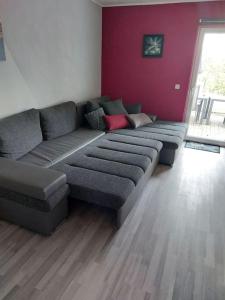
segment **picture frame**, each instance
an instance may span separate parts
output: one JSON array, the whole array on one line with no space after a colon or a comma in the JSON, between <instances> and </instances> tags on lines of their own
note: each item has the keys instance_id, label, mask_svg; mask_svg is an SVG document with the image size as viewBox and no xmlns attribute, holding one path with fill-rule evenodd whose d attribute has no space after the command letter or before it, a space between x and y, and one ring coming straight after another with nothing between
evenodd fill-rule
<instances>
[{"instance_id":1,"label":"picture frame","mask_svg":"<svg viewBox=\"0 0 225 300\"><path fill-rule=\"evenodd\" d=\"M5 50L3 36L2 25L0 21L0 61L5 61L6 59Z\"/></svg>"},{"instance_id":2,"label":"picture frame","mask_svg":"<svg viewBox=\"0 0 225 300\"><path fill-rule=\"evenodd\" d=\"M163 56L164 40L164 34L145 34L143 40L143 57L148 58L152 58L157 57L159 58Z\"/></svg>"}]
</instances>

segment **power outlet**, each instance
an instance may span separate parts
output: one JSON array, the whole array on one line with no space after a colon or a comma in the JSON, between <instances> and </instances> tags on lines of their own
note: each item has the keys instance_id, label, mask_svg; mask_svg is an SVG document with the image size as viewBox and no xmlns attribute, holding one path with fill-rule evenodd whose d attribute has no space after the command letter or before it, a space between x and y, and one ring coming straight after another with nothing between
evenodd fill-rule
<instances>
[{"instance_id":1,"label":"power outlet","mask_svg":"<svg viewBox=\"0 0 225 300\"><path fill-rule=\"evenodd\" d=\"M176 85L175 83L175 90L180 90L181 89L181 85L177 83Z\"/></svg>"}]
</instances>

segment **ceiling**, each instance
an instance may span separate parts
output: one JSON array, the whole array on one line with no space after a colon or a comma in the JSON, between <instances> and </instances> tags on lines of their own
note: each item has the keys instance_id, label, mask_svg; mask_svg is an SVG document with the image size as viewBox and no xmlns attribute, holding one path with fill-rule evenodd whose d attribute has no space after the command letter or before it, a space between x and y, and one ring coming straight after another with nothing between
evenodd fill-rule
<instances>
[{"instance_id":1,"label":"ceiling","mask_svg":"<svg viewBox=\"0 0 225 300\"><path fill-rule=\"evenodd\" d=\"M99 5L103 7L120 6L142 5L146 5L147 4L151 5L156 4L177 3L196 2L217 1L215 0L91 0L94 2Z\"/></svg>"}]
</instances>

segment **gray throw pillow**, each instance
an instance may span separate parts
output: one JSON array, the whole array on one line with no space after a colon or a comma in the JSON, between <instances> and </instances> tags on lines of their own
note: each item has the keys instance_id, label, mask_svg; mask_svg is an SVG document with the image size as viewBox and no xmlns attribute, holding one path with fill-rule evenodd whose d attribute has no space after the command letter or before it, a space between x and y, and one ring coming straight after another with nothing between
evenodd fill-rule
<instances>
[{"instance_id":1,"label":"gray throw pillow","mask_svg":"<svg viewBox=\"0 0 225 300\"><path fill-rule=\"evenodd\" d=\"M141 113L142 109L142 105L137 103L138 104L128 104L124 105L126 110L127 110L128 114L136 114Z\"/></svg>"},{"instance_id":2,"label":"gray throw pillow","mask_svg":"<svg viewBox=\"0 0 225 300\"><path fill-rule=\"evenodd\" d=\"M148 115L153 122L154 122L158 119L157 115L149 114Z\"/></svg>"},{"instance_id":3,"label":"gray throw pillow","mask_svg":"<svg viewBox=\"0 0 225 300\"><path fill-rule=\"evenodd\" d=\"M43 139L40 124L39 110L32 109L9 117L4 119L0 120L0 156L12 159L18 159L26 154L33 149L42 142Z\"/></svg>"},{"instance_id":4,"label":"gray throw pillow","mask_svg":"<svg viewBox=\"0 0 225 300\"><path fill-rule=\"evenodd\" d=\"M42 127L43 136L45 140L50 140L69 133L75 130L76 128L76 107L74 102L70 101L71 102L67 102L54 106L43 109L40 110L41 127Z\"/></svg>"},{"instance_id":5,"label":"gray throw pillow","mask_svg":"<svg viewBox=\"0 0 225 300\"><path fill-rule=\"evenodd\" d=\"M104 112L108 115L113 115L124 114L128 114L125 108L121 99L116 100L107 102L105 102L101 103L102 108L103 106Z\"/></svg>"},{"instance_id":6,"label":"gray throw pillow","mask_svg":"<svg viewBox=\"0 0 225 300\"><path fill-rule=\"evenodd\" d=\"M144 113L139 113L141 114L131 114L127 116L129 121L130 122L132 127L135 128L136 128L146 125L150 123L152 123L152 121L149 117L149 116Z\"/></svg>"},{"instance_id":7,"label":"gray throw pillow","mask_svg":"<svg viewBox=\"0 0 225 300\"><path fill-rule=\"evenodd\" d=\"M96 130L100 130L104 131L106 127L104 122L103 117L105 114L103 109L101 108L100 108L96 110L87 114L85 114L85 118L86 118L91 128Z\"/></svg>"},{"instance_id":8,"label":"gray throw pillow","mask_svg":"<svg viewBox=\"0 0 225 300\"><path fill-rule=\"evenodd\" d=\"M90 101L89 100L86 104L86 109L85 109L87 114L88 113L89 113L94 111L100 108L100 105L98 103Z\"/></svg>"}]
</instances>

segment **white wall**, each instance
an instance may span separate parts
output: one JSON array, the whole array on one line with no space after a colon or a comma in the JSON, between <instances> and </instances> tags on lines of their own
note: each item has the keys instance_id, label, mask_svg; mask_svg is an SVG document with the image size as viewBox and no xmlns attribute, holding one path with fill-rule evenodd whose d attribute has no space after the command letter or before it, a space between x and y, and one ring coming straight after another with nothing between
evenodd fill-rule
<instances>
[{"instance_id":1,"label":"white wall","mask_svg":"<svg viewBox=\"0 0 225 300\"><path fill-rule=\"evenodd\" d=\"M32 107L45 107L66 100L73 100L77 102L100 95L101 91L101 16L102 12L100 7L88 0L0 0L0 18L2 22L5 42L7 46L7 62L0 62L0 117L14 113Z\"/></svg>"},{"instance_id":2,"label":"white wall","mask_svg":"<svg viewBox=\"0 0 225 300\"><path fill-rule=\"evenodd\" d=\"M0 61L0 118L18 112L31 108L35 106L35 102L33 96L28 87L23 77L18 69L7 48L6 49L7 61Z\"/></svg>"}]
</instances>

